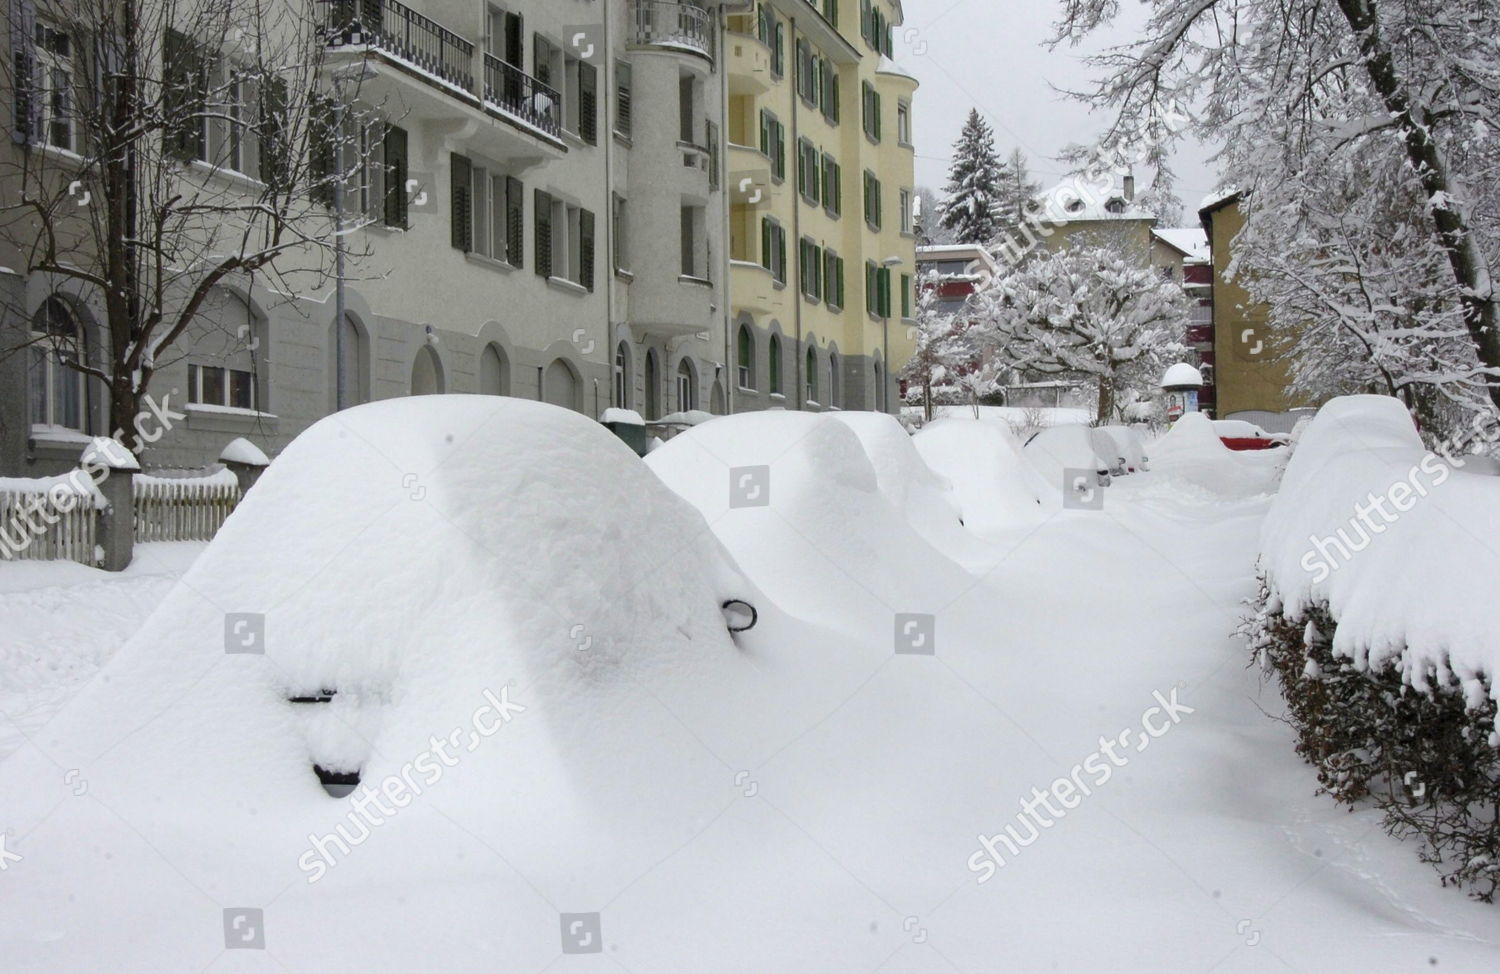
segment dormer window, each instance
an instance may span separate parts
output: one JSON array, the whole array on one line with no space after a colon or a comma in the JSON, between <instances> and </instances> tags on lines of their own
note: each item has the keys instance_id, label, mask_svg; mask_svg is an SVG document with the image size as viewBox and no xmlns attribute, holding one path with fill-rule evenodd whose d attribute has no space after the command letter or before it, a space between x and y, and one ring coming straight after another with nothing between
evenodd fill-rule
<instances>
[{"instance_id":1,"label":"dormer window","mask_svg":"<svg viewBox=\"0 0 1500 974\"><path fill-rule=\"evenodd\" d=\"M1123 214L1126 210L1126 202L1119 197L1110 199L1105 206L1106 211L1112 214Z\"/></svg>"},{"instance_id":2,"label":"dormer window","mask_svg":"<svg viewBox=\"0 0 1500 974\"><path fill-rule=\"evenodd\" d=\"M1084 203L1080 200L1075 199L1066 204L1066 208L1068 212L1075 213L1081 212L1084 208Z\"/></svg>"}]
</instances>

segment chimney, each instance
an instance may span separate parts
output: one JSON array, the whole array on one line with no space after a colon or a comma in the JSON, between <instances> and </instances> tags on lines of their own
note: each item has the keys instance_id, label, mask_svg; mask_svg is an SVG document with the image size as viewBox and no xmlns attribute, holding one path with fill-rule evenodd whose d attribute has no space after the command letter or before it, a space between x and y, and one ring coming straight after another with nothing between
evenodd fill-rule
<instances>
[{"instance_id":1,"label":"chimney","mask_svg":"<svg viewBox=\"0 0 1500 974\"><path fill-rule=\"evenodd\" d=\"M1124 198L1127 203L1135 201L1135 178L1133 174L1125 175L1123 184L1124 188Z\"/></svg>"}]
</instances>

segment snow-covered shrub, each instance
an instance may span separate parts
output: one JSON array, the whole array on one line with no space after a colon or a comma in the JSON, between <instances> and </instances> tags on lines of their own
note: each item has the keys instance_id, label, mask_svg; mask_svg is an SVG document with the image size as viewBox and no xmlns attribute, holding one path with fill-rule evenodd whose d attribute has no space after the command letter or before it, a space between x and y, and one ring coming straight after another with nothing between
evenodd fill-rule
<instances>
[{"instance_id":1,"label":"snow-covered shrub","mask_svg":"<svg viewBox=\"0 0 1500 974\"><path fill-rule=\"evenodd\" d=\"M1316 768L1322 788L1344 804L1371 803L1382 811L1390 834L1423 839L1422 857L1436 865L1445 883L1463 886L1489 902L1500 886L1500 736L1496 730L1496 670L1500 657L1500 618L1492 593L1500 570L1500 529L1491 515L1500 499L1500 480L1467 472L1425 450L1404 406L1393 398L1362 396L1335 399L1303 430L1263 529L1260 558L1263 586L1247 631L1257 658L1280 684L1301 755Z\"/></svg>"}]
</instances>

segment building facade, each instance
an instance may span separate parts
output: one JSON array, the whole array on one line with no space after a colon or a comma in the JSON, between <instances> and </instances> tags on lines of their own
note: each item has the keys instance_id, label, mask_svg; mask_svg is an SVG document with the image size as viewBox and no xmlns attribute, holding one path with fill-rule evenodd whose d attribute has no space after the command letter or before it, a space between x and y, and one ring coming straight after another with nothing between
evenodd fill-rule
<instances>
[{"instance_id":1,"label":"building facade","mask_svg":"<svg viewBox=\"0 0 1500 974\"><path fill-rule=\"evenodd\" d=\"M412 394L476 392L544 400L594 417L612 405L636 410L648 419L683 410L730 411L732 403L726 143L725 5L718 0L327 0L314 3L326 91L361 128L352 137L368 147L344 182L342 213L352 260L344 276L342 322L332 281L304 290L267 275L227 276L156 373L150 391L186 417L141 454L147 468L197 468L213 461L227 441L244 435L273 455L307 426L345 405ZM101 382L78 375L40 345L0 359L0 475L41 476L73 467L85 437L108 433L107 394ZM97 364L107 342L100 294L27 271L24 251L0 254L0 299L8 337L76 333L75 353ZM11 63L43 63L64 74L84 43L75 26L48 11L68 4L14 0L8 6ZM181 178L228 186L255 186L254 148L204 122L206 133ZM26 125L19 97L3 109L11 137L0 144L0 168L59 151L55 125ZM215 65L233 55L187 37L197 63Z\"/></svg>"},{"instance_id":2,"label":"building facade","mask_svg":"<svg viewBox=\"0 0 1500 974\"><path fill-rule=\"evenodd\" d=\"M731 396L734 410L773 408L899 410L896 377L915 344L914 150L912 144L912 98L918 83L891 61L893 29L904 21L900 0L761 0L730 16L726 48L730 276Z\"/></svg>"},{"instance_id":3,"label":"building facade","mask_svg":"<svg viewBox=\"0 0 1500 974\"><path fill-rule=\"evenodd\" d=\"M1227 272L1233 258L1233 241L1245 224L1239 192L1208 198L1199 212L1201 223L1209 238L1211 252L1213 368L1217 417L1232 418L1244 414L1272 430L1277 425L1273 417L1288 415L1294 409L1311 404L1296 401L1288 393L1290 378L1284 351L1286 336L1270 328L1266 306L1253 301L1241 282L1229 278Z\"/></svg>"}]
</instances>

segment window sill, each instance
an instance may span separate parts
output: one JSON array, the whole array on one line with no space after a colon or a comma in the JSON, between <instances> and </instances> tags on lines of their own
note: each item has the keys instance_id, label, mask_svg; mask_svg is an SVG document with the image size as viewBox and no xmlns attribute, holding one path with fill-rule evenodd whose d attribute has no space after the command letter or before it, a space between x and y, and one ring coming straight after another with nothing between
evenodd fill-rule
<instances>
[{"instance_id":1,"label":"window sill","mask_svg":"<svg viewBox=\"0 0 1500 974\"><path fill-rule=\"evenodd\" d=\"M714 283L711 280L691 275L679 275L679 283L686 285L690 285L699 287L712 288Z\"/></svg>"},{"instance_id":2,"label":"window sill","mask_svg":"<svg viewBox=\"0 0 1500 974\"><path fill-rule=\"evenodd\" d=\"M634 145L632 136L615 129L612 133L614 140L626 149L632 149Z\"/></svg>"},{"instance_id":3,"label":"window sill","mask_svg":"<svg viewBox=\"0 0 1500 974\"><path fill-rule=\"evenodd\" d=\"M183 408L187 415L187 425L189 429L226 433L241 433L258 432L269 435L278 432L279 420L277 415L234 407L189 403Z\"/></svg>"},{"instance_id":4,"label":"window sill","mask_svg":"<svg viewBox=\"0 0 1500 974\"><path fill-rule=\"evenodd\" d=\"M259 191L265 189L265 183L247 174L232 169L216 166L202 160L194 159L187 164L189 169L202 175L217 178L242 188Z\"/></svg>"},{"instance_id":5,"label":"window sill","mask_svg":"<svg viewBox=\"0 0 1500 974\"><path fill-rule=\"evenodd\" d=\"M183 407L189 414L200 413L274 420L279 419L278 415L247 408L204 403L188 403Z\"/></svg>"},{"instance_id":6,"label":"window sill","mask_svg":"<svg viewBox=\"0 0 1500 974\"><path fill-rule=\"evenodd\" d=\"M465 258L467 262L492 270L507 273L515 272L516 268L507 262L470 251L465 253Z\"/></svg>"},{"instance_id":7,"label":"window sill","mask_svg":"<svg viewBox=\"0 0 1500 974\"><path fill-rule=\"evenodd\" d=\"M548 286L561 291L581 296L586 295L590 293L588 289L579 283L563 278L551 276L547 278Z\"/></svg>"},{"instance_id":8,"label":"window sill","mask_svg":"<svg viewBox=\"0 0 1500 974\"><path fill-rule=\"evenodd\" d=\"M754 387L738 386L737 391L741 393L745 393L754 395L758 395L758 391Z\"/></svg>"},{"instance_id":9,"label":"window sill","mask_svg":"<svg viewBox=\"0 0 1500 974\"><path fill-rule=\"evenodd\" d=\"M779 393L771 393L768 398L772 403L783 403L787 400L785 394Z\"/></svg>"},{"instance_id":10,"label":"window sill","mask_svg":"<svg viewBox=\"0 0 1500 974\"><path fill-rule=\"evenodd\" d=\"M881 226L870 222L867 219L866 226L872 233L878 234L882 232Z\"/></svg>"},{"instance_id":11,"label":"window sill","mask_svg":"<svg viewBox=\"0 0 1500 974\"><path fill-rule=\"evenodd\" d=\"M59 163L76 167L82 167L85 161L81 155L72 150L46 144L28 142L27 147Z\"/></svg>"},{"instance_id":12,"label":"window sill","mask_svg":"<svg viewBox=\"0 0 1500 974\"><path fill-rule=\"evenodd\" d=\"M614 272L615 276L626 283L634 283L635 277L632 271L622 268L616 268Z\"/></svg>"}]
</instances>

